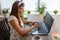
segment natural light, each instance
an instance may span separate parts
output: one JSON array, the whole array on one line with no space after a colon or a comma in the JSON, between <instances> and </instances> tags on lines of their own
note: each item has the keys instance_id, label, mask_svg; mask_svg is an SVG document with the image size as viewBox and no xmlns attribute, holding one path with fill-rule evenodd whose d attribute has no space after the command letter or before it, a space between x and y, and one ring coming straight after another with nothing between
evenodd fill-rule
<instances>
[{"instance_id":1,"label":"natural light","mask_svg":"<svg viewBox=\"0 0 60 40\"><path fill-rule=\"evenodd\" d=\"M43 3L47 4L46 5L46 11L50 12L50 14L54 14L53 13L54 10L58 10L58 15L60 12L60 7L59 3L60 5L60 0L40 0L40 5ZM29 10L33 12L36 11L38 3L38 0L23 0L23 1L25 4L25 11L28 11ZM17 0L1 0L1 7L2 9L7 8L11 9L9 10L11 11L12 4L15 3L13 2Z\"/></svg>"}]
</instances>

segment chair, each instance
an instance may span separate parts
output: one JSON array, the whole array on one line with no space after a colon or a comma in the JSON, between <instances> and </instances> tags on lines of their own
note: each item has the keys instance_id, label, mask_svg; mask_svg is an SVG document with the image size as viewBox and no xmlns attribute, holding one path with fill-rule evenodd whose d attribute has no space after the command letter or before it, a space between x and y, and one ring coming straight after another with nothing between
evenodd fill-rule
<instances>
[{"instance_id":1,"label":"chair","mask_svg":"<svg viewBox=\"0 0 60 40\"><path fill-rule=\"evenodd\" d=\"M10 36L10 28L7 21L7 18L4 18L4 19L0 21L0 39L3 40L9 40Z\"/></svg>"}]
</instances>

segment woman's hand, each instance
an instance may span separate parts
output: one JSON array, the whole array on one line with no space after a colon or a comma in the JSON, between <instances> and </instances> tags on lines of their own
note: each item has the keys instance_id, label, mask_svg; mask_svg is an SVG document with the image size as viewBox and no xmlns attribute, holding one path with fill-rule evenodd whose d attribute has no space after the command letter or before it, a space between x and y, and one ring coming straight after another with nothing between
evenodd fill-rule
<instances>
[{"instance_id":1,"label":"woman's hand","mask_svg":"<svg viewBox=\"0 0 60 40\"><path fill-rule=\"evenodd\" d=\"M35 23L34 26L35 28L39 28L41 26L37 23Z\"/></svg>"}]
</instances>

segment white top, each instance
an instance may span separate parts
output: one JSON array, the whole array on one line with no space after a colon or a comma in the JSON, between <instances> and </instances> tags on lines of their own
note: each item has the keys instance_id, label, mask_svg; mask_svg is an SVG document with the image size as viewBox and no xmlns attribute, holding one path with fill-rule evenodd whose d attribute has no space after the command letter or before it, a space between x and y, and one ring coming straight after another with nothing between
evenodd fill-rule
<instances>
[{"instance_id":1,"label":"white top","mask_svg":"<svg viewBox=\"0 0 60 40\"><path fill-rule=\"evenodd\" d=\"M15 16L10 16L8 17L8 22L10 27L10 40L25 40L26 39L27 40L27 38L24 37L23 38L18 34L18 32L13 28L12 25L9 23L9 21L12 21L12 20L18 20ZM20 19L21 20L21 26L24 27L24 25L21 19ZM25 38L25 39L24 39Z\"/></svg>"}]
</instances>

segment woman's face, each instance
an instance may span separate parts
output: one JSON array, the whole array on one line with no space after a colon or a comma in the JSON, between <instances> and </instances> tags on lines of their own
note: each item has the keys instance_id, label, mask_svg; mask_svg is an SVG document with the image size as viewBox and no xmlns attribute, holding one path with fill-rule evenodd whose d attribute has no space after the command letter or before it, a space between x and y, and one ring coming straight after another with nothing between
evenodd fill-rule
<instances>
[{"instance_id":1,"label":"woman's face","mask_svg":"<svg viewBox=\"0 0 60 40\"><path fill-rule=\"evenodd\" d=\"M24 6L20 6L22 7L18 8L18 12L21 16L23 14L24 10Z\"/></svg>"}]
</instances>

